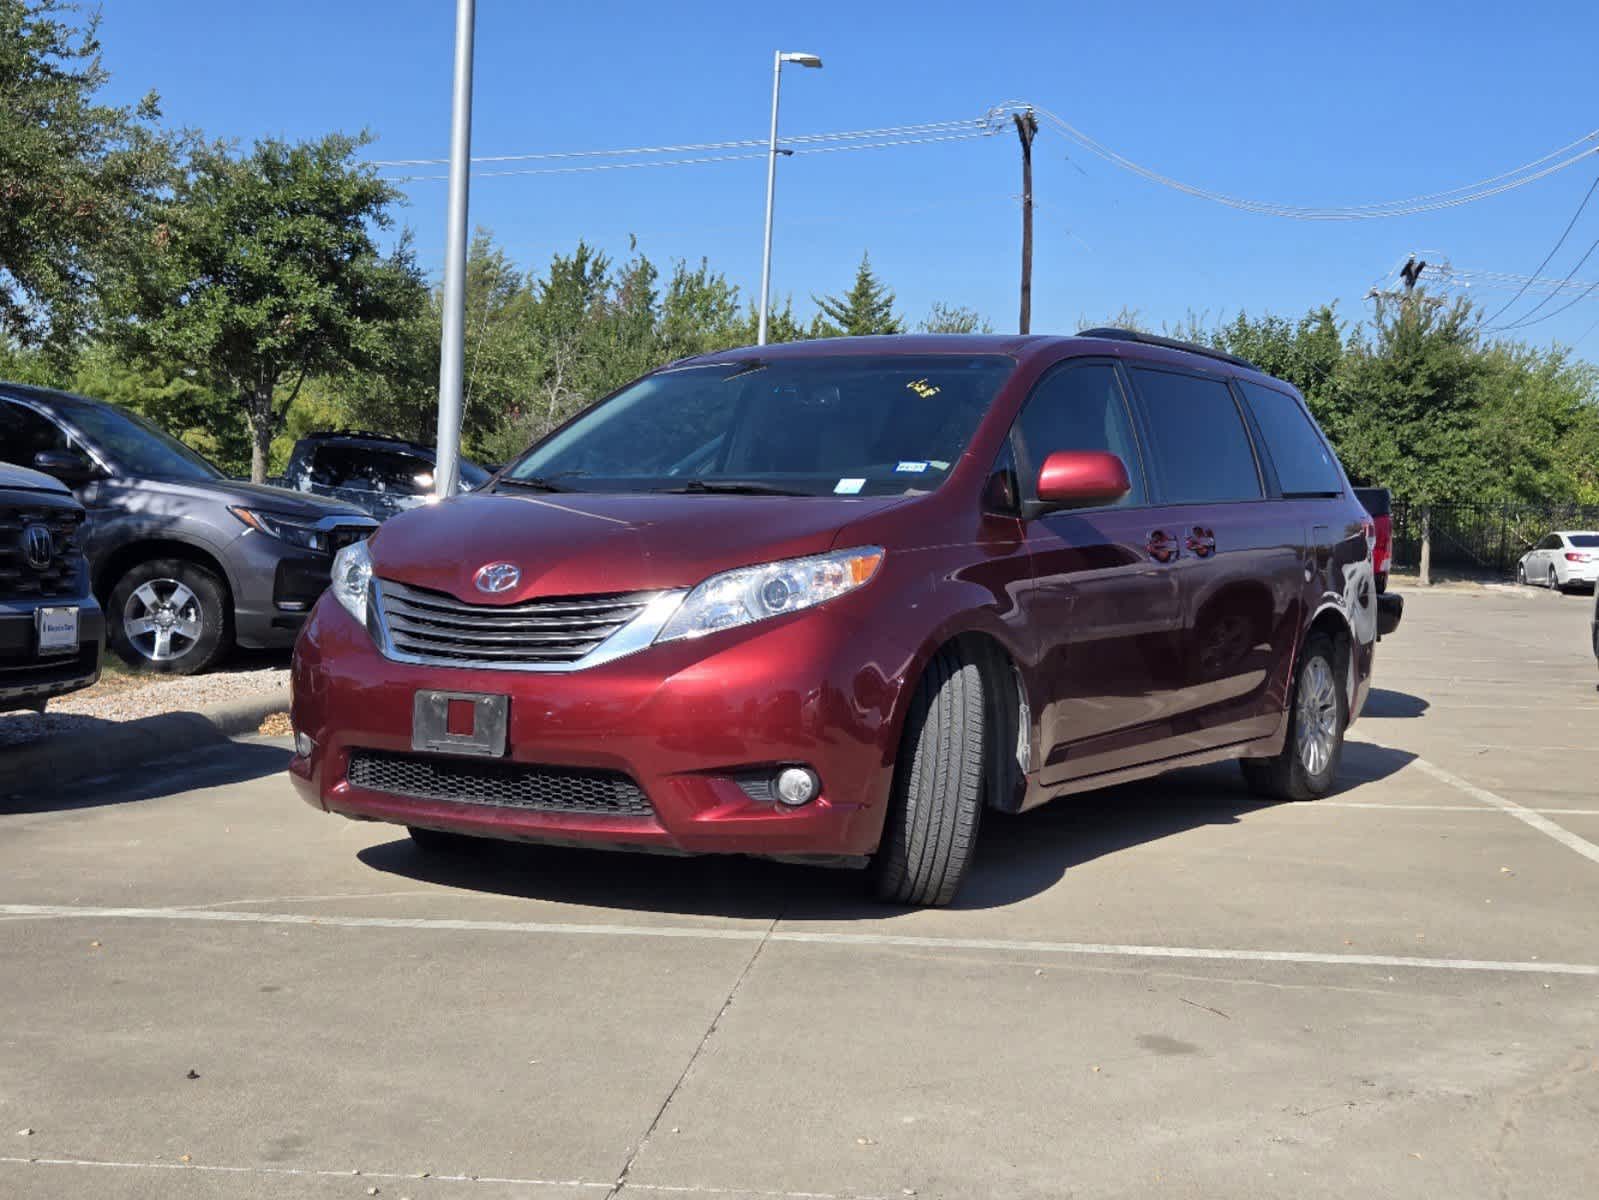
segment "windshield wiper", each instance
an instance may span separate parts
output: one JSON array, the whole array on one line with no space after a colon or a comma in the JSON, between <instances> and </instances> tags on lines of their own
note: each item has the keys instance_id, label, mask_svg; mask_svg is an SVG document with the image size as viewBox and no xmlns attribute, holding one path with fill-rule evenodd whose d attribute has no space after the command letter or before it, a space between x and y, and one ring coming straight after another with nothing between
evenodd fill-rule
<instances>
[{"instance_id":1,"label":"windshield wiper","mask_svg":"<svg viewBox=\"0 0 1599 1200\"><path fill-rule=\"evenodd\" d=\"M735 494L789 496L808 496L812 493L799 490L784 488L752 481L710 481L694 479L679 487L651 489L657 492L671 494Z\"/></svg>"},{"instance_id":2,"label":"windshield wiper","mask_svg":"<svg viewBox=\"0 0 1599 1200\"><path fill-rule=\"evenodd\" d=\"M555 482L556 480L586 475L585 471L578 469L557 472L551 475L520 478L509 476L499 479L496 485L496 490L507 485L524 489L548 492L566 492L577 490Z\"/></svg>"}]
</instances>

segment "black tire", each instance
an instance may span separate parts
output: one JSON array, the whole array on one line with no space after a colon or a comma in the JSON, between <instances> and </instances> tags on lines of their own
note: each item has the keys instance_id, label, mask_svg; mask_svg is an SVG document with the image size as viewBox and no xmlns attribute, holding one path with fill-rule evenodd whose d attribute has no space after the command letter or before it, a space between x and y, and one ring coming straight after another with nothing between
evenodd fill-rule
<instances>
[{"instance_id":1,"label":"black tire","mask_svg":"<svg viewBox=\"0 0 1599 1200\"><path fill-rule=\"evenodd\" d=\"M943 650L930 662L912 700L891 791L891 804L883 837L873 866L878 897L896 904L942 906L953 900L967 871L974 850L983 801L984 761L988 730L985 690L979 665L953 648Z\"/></svg>"},{"instance_id":2,"label":"black tire","mask_svg":"<svg viewBox=\"0 0 1599 1200\"><path fill-rule=\"evenodd\" d=\"M1289 725L1283 750L1273 758L1244 760L1241 764L1246 781L1252 791L1269 798L1288 801L1302 801L1320 798L1328 794L1336 782L1348 721L1348 699L1337 667L1338 659L1333 641L1324 634L1316 634L1307 640L1297 665L1289 709ZM1307 762L1307 753L1301 743L1300 733L1306 719L1315 719L1300 702L1301 695L1318 680L1318 662L1331 684L1332 744L1318 770Z\"/></svg>"},{"instance_id":3,"label":"black tire","mask_svg":"<svg viewBox=\"0 0 1599 1200\"><path fill-rule=\"evenodd\" d=\"M418 849L428 854L445 854L456 855L469 852L478 846L480 840L467 835L425 828L408 826L407 831L411 839Z\"/></svg>"},{"instance_id":4,"label":"black tire","mask_svg":"<svg viewBox=\"0 0 1599 1200\"><path fill-rule=\"evenodd\" d=\"M1548 577L1548 586L1552 593L1561 594L1564 589L1560 585L1557 571L1555 567L1551 566Z\"/></svg>"},{"instance_id":5,"label":"black tire","mask_svg":"<svg viewBox=\"0 0 1599 1200\"><path fill-rule=\"evenodd\" d=\"M207 670L233 647L231 605L224 582L212 570L183 559L155 559L133 566L113 587L105 613L111 648L129 667L153 673L188 675ZM159 634L134 626L130 633L130 621L145 621L143 614L155 611L147 598L175 602L174 623L166 643L166 656L162 656Z\"/></svg>"},{"instance_id":6,"label":"black tire","mask_svg":"<svg viewBox=\"0 0 1599 1200\"><path fill-rule=\"evenodd\" d=\"M1525 586L1528 584L1528 580L1525 567L1525 562L1518 563L1516 580L1519 585Z\"/></svg>"}]
</instances>

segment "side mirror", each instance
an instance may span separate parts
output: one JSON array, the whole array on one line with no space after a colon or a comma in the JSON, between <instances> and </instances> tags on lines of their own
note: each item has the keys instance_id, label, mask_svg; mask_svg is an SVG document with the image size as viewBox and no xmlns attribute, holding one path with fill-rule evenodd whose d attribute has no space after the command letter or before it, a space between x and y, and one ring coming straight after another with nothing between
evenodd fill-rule
<instances>
[{"instance_id":1,"label":"side mirror","mask_svg":"<svg viewBox=\"0 0 1599 1200\"><path fill-rule=\"evenodd\" d=\"M70 487L79 486L98 477L100 472L96 465L84 454L67 450L46 450L36 453L33 462L34 468L57 479Z\"/></svg>"},{"instance_id":2,"label":"side mirror","mask_svg":"<svg viewBox=\"0 0 1599 1200\"><path fill-rule=\"evenodd\" d=\"M1131 491L1131 482L1125 465L1119 456L1105 451L1059 451L1048 455L1039 473L1036 491L1039 504L1051 507L1085 507L1115 503Z\"/></svg>"}]
</instances>

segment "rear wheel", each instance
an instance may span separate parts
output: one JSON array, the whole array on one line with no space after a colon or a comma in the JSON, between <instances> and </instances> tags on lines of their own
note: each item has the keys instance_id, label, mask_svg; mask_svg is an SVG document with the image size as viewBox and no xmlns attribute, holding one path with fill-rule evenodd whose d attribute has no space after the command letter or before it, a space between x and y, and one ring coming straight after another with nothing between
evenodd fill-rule
<instances>
[{"instance_id":1,"label":"rear wheel","mask_svg":"<svg viewBox=\"0 0 1599 1200\"><path fill-rule=\"evenodd\" d=\"M984 758L988 728L983 680L978 664L951 647L933 658L913 698L893 783L891 806L885 831L874 865L878 895L887 901L913 905L945 905L953 899L967 871L975 845L983 798Z\"/></svg>"},{"instance_id":2,"label":"rear wheel","mask_svg":"<svg viewBox=\"0 0 1599 1200\"><path fill-rule=\"evenodd\" d=\"M1334 642L1322 633L1308 639L1299 664L1291 703L1288 735L1282 751L1274 758L1245 760L1242 765L1246 781L1253 791L1275 799L1301 801L1323 797L1332 790L1340 761L1348 719L1347 698L1339 683Z\"/></svg>"},{"instance_id":3,"label":"rear wheel","mask_svg":"<svg viewBox=\"0 0 1599 1200\"><path fill-rule=\"evenodd\" d=\"M1548 586L1551 591L1558 592L1561 590L1557 571L1555 567L1551 566L1548 575Z\"/></svg>"},{"instance_id":4,"label":"rear wheel","mask_svg":"<svg viewBox=\"0 0 1599 1200\"><path fill-rule=\"evenodd\" d=\"M200 672L213 665L231 646L230 610L226 589L217 574L195 563L176 559L156 559L136 565L122 576L111 592L107 613L112 648L128 665L143 671L185 675Z\"/></svg>"}]
</instances>

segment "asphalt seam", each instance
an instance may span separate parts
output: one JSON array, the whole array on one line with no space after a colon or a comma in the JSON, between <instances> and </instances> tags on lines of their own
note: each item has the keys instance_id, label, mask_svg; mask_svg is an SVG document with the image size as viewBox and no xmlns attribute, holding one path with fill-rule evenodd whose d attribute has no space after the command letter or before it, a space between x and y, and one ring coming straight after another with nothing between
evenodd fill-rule
<instances>
[{"instance_id":1,"label":"asphalt seam","mask_svg":"<svg viewBox=\"0 0 1599 1200\"><path fill-rule=\"evenodd\" d=\"M649 1143L667 1110L686 1081L763 950L769 942L781 916L772 919L761 939L733 983L721 1006L713 1017L681 1073L668 1092L645 1131L627 1157L606 1200L610 1200L629 1186L629 1176L636 1162Z\"/></svg>"},{"instance_id":2,"label":"asphalt seam","mask_svg":"<svg viewBox=\"0 0 1599 1200\"><path fill-rule=\"evenodd\" d=\"M1599 964L1438 958L1390 955L951 937L775 929L776 919L766 929L504 921L440 918L397 918L157 908L150 909L52 905L0 904L0 917L30 918L191 921L355 929L426 930L534 935L621 937L825 945L848 949L889 948L934 952L944 950L1141 959L1186 959L1344 967L1360 967L1599 977Z\"/></svg>"}]
</instances>

